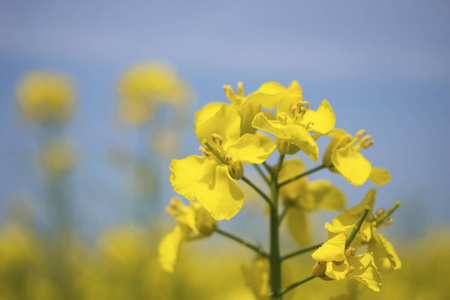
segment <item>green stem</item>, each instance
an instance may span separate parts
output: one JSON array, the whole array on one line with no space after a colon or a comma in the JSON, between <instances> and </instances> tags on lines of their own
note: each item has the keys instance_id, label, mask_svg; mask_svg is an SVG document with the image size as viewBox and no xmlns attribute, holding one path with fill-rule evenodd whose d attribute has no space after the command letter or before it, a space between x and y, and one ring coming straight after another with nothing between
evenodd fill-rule
<instances>
[{"instance_id":1,"label":"green stem","mask_svg":"<svg viewBox=\"0 0 450 300\"><path fill-rule=\"evenodd\" d=\"M283 298L280 294L281 286L281 263L279 234L278 197L278 176L284 159L284 155L280 155L277 166L275 170L272 174L270 183L272 204L270 212L270 277L272 300L279 300Z\"/></svg>"},{"instance_id":2,"label":"green stem","mask_svg":"<svg viewBox=\"0 0 450 300\"><path fill-rule=\"evenodd\" d=\"M253 165L257 171L267 184L270 185L270 183L268 179L262 170L259 165L255 164Z\"/></svg>"},{"instance_id":3,"label":"green stem","mask_svg":"<svg viewBox=\"0 0 450 300\"><path fill-rule=\"evenodd\" d=\"M271 174L273 173L273 170L271 166L270 166L265 162L262 163L268 173Z\"/></svg>"},{"instance_id":4,"label":"green stem","mask_svg":"<svg viewBox=\"0 0 450 300\"><path fill-rule=\"evenodd\" d=\"M282 182L282 183L279 184L279 187L281 187L285 185L303 177L311 174L315 172L324 168L326 168L326 166L322 164L323 165L321 165L317 167L307 171L294 177Z\"/></svg>"},{"instance_id":5,"label":"green stem","mask_svg":"<svg viewBox=\"0 0 450 300\"><path fill-rule=\"evenodd\" d=\"M355 237L359 230L362 224L368 213L371 208L370 207L366 205L363 212L358 220L353 226L346 240L345 249L347 249Z\"/></svg>"},{"instance_id":6,"label":"green stem","mask_svg":"<svg viewBox=\"0 0 450 300\"><path fill-rule=\"evenodd\" d=\"M283 210L280 215L279 218L279 226L281 226L281 224L288 210L289 206L290 205L286 205L283 209Z\"/></svg>"},{"instance_id":7,"label":"green stem","mask_svg":"<svg viewBox=\"0 0 450 300\"><path fill-rule=\"evenodd\" d=\"M389 217L400 205L401 207L401 202L399 201L397 201L390 209L379 216L376 220L376 226L380 225L383 221Z\"/></svg>"},{"instance_id":8,"label":"green stem","mask_svg":"<svg viewBox=\"0 0 450 300\"><path fill-rule=\"evenodd\" d=\"M270 198L262 191L252 182L247 178L245 176L240 179L242 180L255 190L271 207L273 205Z\"/></svg>"},{"instance_id":9,"label":"green stem","mask_svg":"<svg viewBox=\"0 0 450 300\"><path fill-rule=\"evenodd\" d=\"M292 284L280 292L280 296L284 294L298 286L311 280L315 278L315 276L310 275L312 276L307 277L302 280L296 282Z\"/></svg>"},{"instance_id":10,"label":"green stem","mask_svg":"<svg viewBox=\"0 0 450 300\"><path fill-rule=\"evenodd\" d=\"M252 244L244 240L243 239L232 234L217 228L216 231L218 233L239 243L256 252L262 256L267 257L270 255L259 247Z\"/></svg>"},{"instance_id":11,"label":"green stem","mask_svg":"<svg viewBox=\"0 0 450 300\"><path fill-rule=\"evenodd\" d=\"M300 255L307 252L317 249L321 246L323 245L323 243L319 243L321 244L314 245L307 248L302 249L291 253L283 256L281 258L282 261L298 255Z\"/></svg>"}]
</instances>

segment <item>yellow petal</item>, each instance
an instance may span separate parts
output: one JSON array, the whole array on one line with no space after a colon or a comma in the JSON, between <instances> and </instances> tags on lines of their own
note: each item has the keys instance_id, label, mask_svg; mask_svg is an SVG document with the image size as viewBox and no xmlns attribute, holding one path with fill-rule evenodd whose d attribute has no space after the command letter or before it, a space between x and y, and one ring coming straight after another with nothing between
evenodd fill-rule
<instances>
[{"instance_id":1,"label":"yellow petal","mask_svg":"<svg viewBox=\"0 0 450 300\"><path fill-rule=\"evenodd\" d=\"M316 261L344 261L346 257L345 254L345 250L346 234L340 233L326 242L312 254L312 258Z\"/></svg>"},{"instance_id":2,"label":"yellow petal","mask_svg":"<svg viewBox=\"0 0 450 300\"><path fill-rule=\"evenodd\" d=\"M236 110L239 112L241 119L241 135L243 135L247 133L254 134L256 131L256 129L252 127L252 122L255 116L260 112L261 112L261 106L259 105L254 105L246 101Z\"/></svg>"},{"instance_id":3,"label":"yellow petal","mask_svg":"<svg viewBox=\"0 0 450 300\"><path fill-rule=\"evenodd\" d=\"M261 85L259 89L255 92L247 96L246 101L247 102L253 105L259 105L263 107L268 109L272 109L276 106L282 95L286 93L287 89L278 83L274 82L268 82Z\"/></svg>"},{"instance_id":4,"label":"yellow petal","mask_svg":"<svg viewBox=\"0 0 450 300\"><path fill-rule=\"evenodd\" d=\"M332 279L337 280L341 280L345 279L349 269L349 265L347 261L343 260L345 261L331 261L327 262L325 275Z\"/></svg>"},{"instance_id":5,"label":"yellow petal","mask_svg":"<svg viewBox=\"0 0 450 300\"><path fill-rule=\"evenodd\" d=\"M400 269L402 265L400 260L391 243L386 240L382 234L374 233L373 240L369 244L369 251L372 252L378 268L382 269L387 270L391 269L396 270Z\"/></svg>"},{"instance_id":6,"label":"yellow petal","mask_svg":"<svg viewBox=\"0 0 450 300\"><path fill-rule=\"evenodd\" d=\"M333 185L330 181L324 180L317 180L308 184L308 190L312 197L316 207L316 209L320 209L338 211L344 209L346 204L346 198L344 193L337 187Z\"/></svg>"},{"instance_id":7,"label":"yellow petal","mask_svg":"<svg viewBox=\"0 0 450 300\"><path fill-rule=\"evenodd\" d=\"M213 166L215 163L214 159L203 156L193 156L195 155L179 160L173 159L169 168L171 172L170 179L172 186L177 193L182 195L189 200L195 200L198 187L201 182L207 182L213 171Z\"/></svg>"},{"instance_id":8,"label":"yellow petal","mask_svg":"<svg viewBox=\"0 0 450 300\"><path fill-rule=\"evenodd\" d=\"M370 175L370 180L377 185L381 185L380 186L384 185L390 181L391 180L391 176L389 172L386 170L381 168L373 167L372 167Z\"/></svg>"},{"instance_id":9,"label":"yellow petal","mask_svg":"<svg viewBox=\"0 0 450 300\"><path fill-rule=\"evenodd\" d=\"M280 196L285 202L289 202L291 204L296 203L299 198L305 194L306 182L307 178L305 177L301 178L283 186L279 190ZM279 174L278 181L280 183L302 173L306 168L306 164L298 158L291 158L293 159L286 160L283 164Z\"/></svg>"},{"instance_id":10,"label":"yellow petal","mask_svg":"<svg viewBox=\"0 0 450 300\"><path fill-rule=\"evenodd\" d=\"M207 120L213 116L220 110L222 106L227 104L217 102L206 104L203 108L196 112L195 117L195 122L199 124L200 124Z\"/></svg>"},{"instance_id":11,"label":"yellow petal","mask_svg":"<svg viewBox=\"0 0 450 300\"><path fill-rule=\"evenodd\" d=\"M340 234L345 234L346 238L347 237L352 229L353 225L343 226L334 226L330 224L327 222L324 227L328 230L328 238L330 239ZM361 234L359 231L356 236L353 240L349 246L354 248L357 250L362 247L361 240Z\"/></svg>"},{"instance_id":12,"label":"yellow petal","mask_svg":"<svg viewBox=\"0 0 450 300\"><path fill-rule=\"evenodd\" d=\"M371 188L366 194L363 200L358 204L352 207L345 210L346 214L352 215L356 218L354 222L352 222L352 224L356 222L366 206L369 206L371 209L368 214L370 216L372 213L375 204L375 200L376 190L377 189Z\"/></svg>"},{"instance_id":13,"label":"yellow petal","mask_svg":"<svg viewBox=\"0 0 450 300\"><path fill-rule=\"evenodd\" d=\"M278 117L281 113L285 113L287 116L292 117L291 108L299 102L303 100L303 98L301 94L289 93L285 93L281 98L278 104L276 113Z\"/></svg>"},{"instance_id":14,"label":"yellow petal","mask_svg":"<svg viewBox=\"0 0 450 300\"><path fill-rule=\"evenodd\" d=\"M305 115L302 118L300 124L306 125L310 122L314 122L309 126L309 130L318 133L322 134L326 134L330 132L334 128L336 121L335 115L332 108L326 99L322 101L322 102L316 111L310 109L306 111Z\"/></svg>"},{"instance_id":15,"label":"yellow petal","mask_svg":"<svg viewBox=\"0 0 450 300\"><path fill-rule=\"evenodd\" d=\"M225 104L223 104L216 112L214 106L210 107L206 105L205 112L202 108L197 114L199 120L195 122L195 130L200 143L203 139L207 139L211 144L215 144L211 138L212 134L217 134L222 137L224 148L238 140L240 136L240 128L241 120L239 114L231 107Z\"/></svg>"},{"instance_id":16,"label":"yellow petal","mask_svg":"<svg viewBox=\"0 0 450 300\"><path fill-rule=\"evenodd\" d=\"M319 153L318 147L316 143L309 133L303 126L294 124L282 125L280 121L276 120L270 120L262 113L257 114L253 121L252 126L275 135L276 137L290 141L292 143L298 147L308 156L315 162L317 161Z\"/></svg>"},{"instance_id":17,"label":"yellow petal","mask_svg":"<svg viewBox=\"0 0 450 300\"><path fill-rule=\"evenodd\" d=\"M292 93L302 95L302 89L298 82L297 81L293 81L289 87L288 90L289 93Z\"/></svg>"},{"instance_id":18,"label":"yellow petal","mask_svg":"<svg viewBox=\"0 0 450 300\"><path fill-rule=\"evenodd\" d=\"M370 162L366 159L358 152L352 147L345 147L334 151L331 155L331 160L334 166L337 170L347 181L356 186L364 184L369 177L372 168Z\"/></svg>"},{"instance_id":19,"label":"yellow petal","mask_svg":"<svg viewBox=\"0 0 450 300\"><path fill-rule=\"evenodd\" d=\"M229 219L236 215L242 207L244 200L244 194L241 188L231 177L228 170L228 166L224 165L215 165L211 174L197 186L196 197L197 199L202 205L216 220Z\"/></svg>"},{"instance_id":20,"label":"yellow petal","mask_svg":"<svg viewBox=\"0 0 450 300\"><path fill-rule=\"evenodd\" d=\"M351 256L347 258L350 268L355 268L354 271L349 274L348 277L359 281L364 284L375 292L379 292L382 285L382 279L381 275L378 271L374 261L373 256L369 253L364 254L356 256Z\"/></svg>"},{"instance_id":21,"label":"yellow petal","mask_svg":"<svg viewBox=\"0 0 450 300\"><path fill-rule=\"evenodd\" d=\"M228 153L232 156L233 159L236 159L246 163L259 164L263 162L272 154L275 149L275 146L271 146L273 147L267 151L261 143L260 137L252 134L245 134L238 140L227 149Z\"/></svg>"},{"instance_id":22,"label":"yellow petal","mask_svg":"<svg viewBox=\"0 0 450 300\"><path fill-rule=\"evenodd\" d=\"M299 244L299 245L304 246L310 244L311 240L310 238L309 227L307 221L306 216L304 212L301 208L295 207L290 207L287 212L286 218L287 220L287 227L290 234Z\"/></svg>"},{"instance_id":23,"label":"yellow petal","mask_svg":"<svg viewBox=\"0 0 450 300\"><path fill-rule=\"evenodd\" d=\"M182 227L178 224L173 231L165 236L160 243L158 248L159 254L159 262L163 270L172 273L176 264L182 241L183 241L183 231Z\"/></svg>"}]
</instances>

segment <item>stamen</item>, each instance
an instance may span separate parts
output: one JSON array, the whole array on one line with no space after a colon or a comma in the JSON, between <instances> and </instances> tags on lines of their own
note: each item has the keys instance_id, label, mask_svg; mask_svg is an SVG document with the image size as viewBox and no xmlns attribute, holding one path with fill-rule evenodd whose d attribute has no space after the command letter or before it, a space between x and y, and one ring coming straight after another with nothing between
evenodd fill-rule
<instances>
[{"instance_id":1,"label":"stamen","mask_svg":"<svg viewBox=\"0 0 450 300\"><path fill-rule=\"evenodd\" d=\"M354 256L356 252L356 249L354 247L351 247L347 248L347 249L345 253L346 256Z\"/></svg>"},{"instance_id":2,"label":"stamen","mask_svg":"<svg viewBox=\"0 0 450 300\"><path fill-rule=\"evenodd\" d=\"M238 89L237 87L238 96L242 98L244 97L244 93L243 84L242 82L238 82Z\"/></svg>"},{"instance_id":3,"label":"stamen","mask_svg":"<svg viewBox=\"0 0 450 300\"><path fill-rule=\"evenodd\" d=\"M352 265L349 269L349 270L346 275L347 276L349 276L355 269L354 265L353 267Z\"/></svg>"},{"instance_id":4,"label":"stamen","mask_svg":"<svg viewBox=\"0 0 450 300\"><path fill-rule=\"evenodd\" d=\"M298 115L300 110L298 106L296 105L295 105L291 107L291 113L292 117L294 117Z\"/></svg>"},{"instance_id":5,"label":"stamen","mask_svg":"<svg viewBox=\"0 0 450 300\"><path fill-rule=\"evenodd\" d=\"M219 145L222 145L223 141L222 137L219 135L214 133L213 135L212 133L212 138L213 142Z\"/></svg>"},{"instance_id":6,"label":"stamen","mask_svg":"<svg viewBox=\"0 0 450 300\"><path fill-rule=\"evenodd\" d=\"M228 154L225 156L225 160L229 165L232 160L232 156L229 154Z\"/></svg>"},{"instance_id":7,"label":"stamen","mask_svg":"<svg viewBox=\"0 0 450 300\"><path fill-rule=\"evenodd\" d=\"M382 224L387 226L392 224L393 223L393 219L394 218L390 217Z\"/></svg>"},{"instance_id":8,"label":"stamen","mask_svg":"<svg viewBox=\"0 0 450 300\"><path fill-rule=\"evenodd\" d=\"M226 94L226 96L231 102L235 101L236 97L236 96L231 86L229 85L224 85L223 88Z\"/></svg>"},{"instance_id":9,"label":"stamen","mask_svg":"<svg viewBox=\"0 0 450 300\"><path fill-rule=\"evenodd\" d=\"M212 154L211 153L209 150L202 146L199 147L200 152L201 152L207 157L208 157Z\"/></svg>"},{"instance_id":10,"label":"stamen","mask_svg":"<svg viewBox=\"0 0 450 300\"><path fill-rule=\"evenodd\" d=\"M362 129L360 130L356 133L356 134L354 138L355 142L360 140L362 136L366 134L366 130Z\"/></svg>"},{"instance_id":11,"label":"stamen","mask_svg":"<svg viewBox=\"0 0 450 300\"><path fill-rule=\"evenodd\" d=\"M279 119L282 125L286 125L287 123L288 117L286 113L284 112L280 113L277 117L277 119Z\"/></svg>"},{"instance_id":12,"label":"stamen","mask_svg":"<svg viewBox=\"0 0 450 300\"><path fill-rule=\"evenodd\" d=\"M374 141L372 140L370 140L363 143L361 143L362 148L366 149L370 147L374 144Z\"/></svg>"},{"instance_id":13,"label":"stamen","mask_svg":"<svg viewBox=\"0 0 450 300\"><path fill-rule=\"evenodd\" d=\"M380 210L379 208L375 214L374 214L373 218L375 219L379 217L379 216L385 212L386 211L382 208L380 208Z\"/></svg>"},{"instance_id":14,"label":"stamen","mask_svg":"<svg viewBox=\"0 0 450 300\"><path fill-rule=\"evenodd\" d=\"M314 122L310 121L305 125L305 129L308 130L309 128L309 126L314 125Z\"/></svg>"}]
</instances>

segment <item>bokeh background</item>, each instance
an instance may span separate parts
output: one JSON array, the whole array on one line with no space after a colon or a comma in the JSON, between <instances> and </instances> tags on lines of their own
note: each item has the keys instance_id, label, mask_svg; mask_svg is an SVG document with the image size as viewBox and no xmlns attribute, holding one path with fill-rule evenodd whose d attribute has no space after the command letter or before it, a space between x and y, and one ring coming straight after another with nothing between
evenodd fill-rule
<instances>
[{"instance_id":1,"label":"bokeh background","mask_svg":"<svg viewBox=\"0 0 450 300\"><path fill-rule=\"evenodd\" d=\"M222 86L243 81L246 93L254 92L263 82L276 81L287 86L293 80L298 80L308 101L315 104L325 98L329 100L337 117L337 126L353 133L363 127L374 139L375 145L363 153L373 164L391 171L392 181L377 190L378 207L390 207L397 199L403 202L386 234L400 253L404 268L396 273L386 275L384 294L367 293L365 297L397 296L401 298L444 299L448 296L442 281L450 273L446 259L449 217L447 182L450 177L449 143L450 81L450 3L446 1L310 1L278 3L271 1L194 1L128 1L121 3L106 1L80 1L69 3L58 1L0 1L0 250L10 261L0 258L0 272L4 283L0 295L6 299L194 299L243 299L252 296L243 283L240 266L252 260L251 253L218 236L184 247L178 271L173 276L162 273L157 263L156 249L162 235L170 231L175 222L163 212L174 193L168 181L170 160L199 152L193 126L194 112L213 100L227 102ZM127 69L142 62L163 62L171 66L190 90L182 115L174 113L177 105L162 105L153 120L144 126L126 128L117 121L119 79ZM72 117L55 133L41 126L24 123L17 104L17 85L29 71L49 70L67 74L76 86L76 107ZM37 158L50 133L69 138L74 150L75 163L59 187L62 191L57 197ZM267 222L262 215L265 206L256 199L247 201L242 211L235 219L220 222L220 226L265 245ZM328 178L345 191L350 206L359 202L372 184L354 187L337 175L324 171L311 178ZM69 223L70 234L58 234L51 202L52 197L65 199L67 216L61 218ZM318 288L328 284L339 292L345 284L316 281L301 289L307 295L327 299L326 291L319 297ZM323 221L330 221L333 214L317 214L313 222L317 227L315 239L318 243L324 238ZM294 261L292 268L301 277L309 272L310 262L306 259ZM286 249L296 248L286 237ZM319 145L322 152L327 143L324 139Z\"/></svg>"}]
</instances>

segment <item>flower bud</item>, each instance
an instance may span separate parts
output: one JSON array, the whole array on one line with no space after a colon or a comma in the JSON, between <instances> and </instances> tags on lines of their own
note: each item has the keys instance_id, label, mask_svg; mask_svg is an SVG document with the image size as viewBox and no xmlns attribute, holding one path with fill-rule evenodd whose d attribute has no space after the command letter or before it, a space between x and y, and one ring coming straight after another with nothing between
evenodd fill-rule
<instances>
[{"instance_id":1,"label":"flower bud","mask_svg":"<svg viewBox=\"0 0 450 300\"><path fill-rule=\"evenodd\" d=\"M320 262L316 262L312 269L312 275L316 277L321 277L325 275L326 269L326 262L324 261L318 261Z\"/></svg>"},{"instance_id":2,"label":"flower bud","mask_svg":"<svg viewBox=\"0 0 450 300\"><path fill-rule=\"evenodd\" d=\"M217 221L213 218L211 216L208 211L202 207L201 208L197 210L195 217L195 225L197 229L200 234L208 236L210 235L216 230L217 226Z\"/></svg>"}]
</instances>

